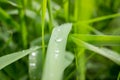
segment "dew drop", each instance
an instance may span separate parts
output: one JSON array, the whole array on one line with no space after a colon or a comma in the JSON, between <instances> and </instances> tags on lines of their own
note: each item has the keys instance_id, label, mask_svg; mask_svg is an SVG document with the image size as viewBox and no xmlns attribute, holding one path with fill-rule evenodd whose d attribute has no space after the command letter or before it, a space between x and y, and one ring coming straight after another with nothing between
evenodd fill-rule
<instances>
[{"instance_id":1,"label":"dew drop","mask_svg":"<svg viewBox=\"0 0 120 80\"><path fill-rule=\"evenodd\" d=\"M61 50L57 49L55 51L55 58L57 59L60 53L60 51Z\"/></svg>"},{"instance_id":2,"label":"dew drop","mask_svg":"<svg viewBox=\"0 0 120 80\"><path fill-rule=\"evenodd\" d=\"M55 58L58 58L59 54L57 52L55 55Z\"/></svg>"},{"instance_id":3,"label":"dew drop","mask_svg":"<svg viewBox=\"0 0 120 80\"><path fill-rule=\"evenodd\" d=\"M34 63L30 63L30 66L36 66L36 64Z\"/></svg>"},{"instance_id":4,"label":"dew drop","mask_svg":"<svg viewBox=\"0 0 120 80\"><path fill-rule=\"evenodd\" d=\"M59 53L60 51L59 50L55 50L55 53Z\"/></svg>"},{"instance_id":5,"label":"dew drop","mask_svg":"<svg viewBox=\"0 0 120 80\"><path fill-rule=\"evenodd\" d=\"M55 42L56 40L56 42L60 42L64 39L60 38L56 38Z\"/></svg>"},{"instance_id":6,"label":"dew drop","mask_svg":"<svg viewBox=\"0 0 120 80\"><path fill-rule=\"evenodd\" d=\"M34 52L30 55L35 56L36 56L36 53Z\"/></svg>"}]
</instances>

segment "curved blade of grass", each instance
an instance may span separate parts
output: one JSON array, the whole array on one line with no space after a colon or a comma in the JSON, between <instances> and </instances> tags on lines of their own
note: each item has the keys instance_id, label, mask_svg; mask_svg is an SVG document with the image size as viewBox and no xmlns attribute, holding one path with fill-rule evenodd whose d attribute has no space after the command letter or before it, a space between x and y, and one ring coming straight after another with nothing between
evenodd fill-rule
<instances>
[{"instance_id":1,"label":"curved blade of grass","mask_svg":"<svg viewBox=\"0 0 120 80\"><path fill-rule=\"evenodd\" d=\"M18 52L10 54L0 57L0 70L10 64L25 56L31 53L32 52L37 50L38 49L40 48L38 47L35 47L31 48L27 50L25 50Z\"/></svg>"},{"instance_id":2,"label":"curved blade of grass","mask_svg":"<svg viewBox=\"0 0 120 80\"><path fill-rule=\"evenodd\" d=\"M42 80L61 80L62 78L62 77L64 70L69 62L66 62L66 64L62 64L65 62L65 54L66 54L65 50L67 39L67 37L72 27L72 26L69 22L68 24L64 24L58 27L55 27L53 30L52 35L50 39L47 51L46 59L43 73Z\"/></svg>"},{"instance_id":3,"label":"curved blade of grass","mask_svg":"<svg viewBox=\"0 0 120 80\"><path fill-rule=\"evenodd\" d=\"M72 34L71 36L79 39L84 41L89 42L93 44L99 45L110 46L120 46L120 36L114 35L97 35L83 34Z\"/></svg>"},{"instance_id":4,"label":"curved blade of grass","mask_svg":"<svg viewBox=\"0 0 120 80\"><path fill-rule=\"evenodd\" d=\"M75 38L72 37L73 40L76 44L77 45L81 47L83 47L87 49L97 53L98 54L103 56L111 60L119 65L120 65L120 54L111 50L110 50L106 48L100 48L93 45L85 42L79 39Z\"/></svg>"}]
</instances>

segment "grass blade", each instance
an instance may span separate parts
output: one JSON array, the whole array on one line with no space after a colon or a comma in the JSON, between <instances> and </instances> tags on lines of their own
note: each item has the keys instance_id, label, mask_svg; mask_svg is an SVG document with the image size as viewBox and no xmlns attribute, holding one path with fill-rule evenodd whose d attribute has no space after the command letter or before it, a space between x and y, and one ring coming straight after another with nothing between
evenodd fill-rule
<instances>
[{"instance_id":1,"label":"grass blade","mask_svg":"<svg viewBox=\"0 0 120 80\"><path fill-rule=\"evenodd\" d=\"M49 18L49 30L51 33L53 26L53 20L52 9L51 0L48 0L48 6Z\"/></svg>"},{"instance_id":2,"label":"grass blade","mask_svg":"<svg viewBox=\"0 0 120 80\"><path fill-rule=\"evenodd\" d=\"M65 18L64 16L66 23L69 19L69 0L64 0L64 10Z\"/></svg>"},{"instance_id":3,"label":"grass blade","mask_svg":"<svg viewBox=\"0 0 120 80\"><path fill-rule=\"evenodd\" d=\"M21 33L23 46L25 48L27 48L28 44L28 43L27 39L28 35L27 31L28 33L26 25L25 16L26 5L26 1L18 1L18 4L22 6L22 8L18 8L19 12L20 23L21 29Z\"/></svg>"},{"instance_id":4,"label":"grass blade","mask_svg":"<svg viewBox=\"0 0 120 80\"><path fill-rule=\"evenodd\" d=\"M45 25L45 18L47 6L47 0L43 0L42 5L42 26L41 24L42 32L42 54L43 60L44 62L45 52L45 46L44 37L45 31L44 33Z\"/></svg>"},{"instance_id":5,"label":"grass blade","mask_svg":"<svg viewBox=\"0 0 120 80\"><path fill-rule=\"evenodd\" d=\"M87 49L97 53L98 54L103 56L111 60L119 65L120 65L120 54L118 54L118 53L113 51L106 48L100 48L93 45L80 40L81 39L72 38L73 40L76 44L77 45L81 47L83 47Z\"/></svg>"},{"instance_id":6,"label":"grass blade","mask_svg":"<svg viewBox=\"0 0 120 80\"><path fill-rule=\"evenodd\" d=\"M105 16L92 19L88 20L80 21L76 22L77 24L84 23L91 23L101 21L113 18L118 17L120 16L120 13L118 13L114 14Z\"/></svg>"},{"instance_id":7,"label":"grass blade","mask_svg":"<svg viewBox=\"0 0 120 80\"><path fill-rule=\"evenodd\" d=\"M98 45L111 46L120 46L120 36L114 35L97 35L83 34L72 34L71 36L79 39L93 44Z\"/></svg>"},{"instance_id":8,"label":"grass blade","mask_svg":"<svg viewBox=\"0 0 120 80\"><path fill-rule=\"evenodd\" d=\"M0 62L1 66L0 64L0 70L7 66L8 65L12 63L25 56L31 53L32 52L37 50L38 49L40 48L38 47L33 47L33 48L26 50L25 50L18 52L10 54L0 57Z\"/></svg>"},{"instance_id":9,"label":"grass blade","mask_svg":"<svg viewBox=\"0 0 120 80\"><path fill-rule=\"evenodd\" d=\"M66 53L65 50L67 39L67 37L72 27L72 25L68 23L69 24L64 24L59 27L55 27L53 30L52 35L50 39L47 51L46 59L43 75L42 80L61 80L62 78L63 73L66 66L68 65L64 64L66 65L63 65L63 62L65 62L65 54ZM66 62L67 63L69 64L71 62ZM69 58L71 59L70 56Z\"/></svg>"}]
</instances>

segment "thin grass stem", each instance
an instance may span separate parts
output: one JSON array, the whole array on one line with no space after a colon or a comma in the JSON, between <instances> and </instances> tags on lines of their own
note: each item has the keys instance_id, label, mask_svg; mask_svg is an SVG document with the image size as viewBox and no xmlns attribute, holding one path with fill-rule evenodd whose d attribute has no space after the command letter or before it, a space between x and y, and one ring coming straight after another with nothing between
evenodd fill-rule
<instances>
[{"instance_id":1,"label":"thin grass stem","mask_svg":"<svg viewBox=\"0 0 120 80\"><path fill-rule=\"evenodd\" d=\"M48 6L49 18L49 32L51 32L53 27L53 20L52 9L51 0L48 0Z\"/></svg>"},{"instance_id":2,"label":"thin grass stem","mask_svg":"<svg viewBox=\"0 0 120 80\"><path fill-rule=\"evenodd\" d=\"M45 31L44 33L45 25L45 18L47 6L47 0L43 0L42 5L42 26L41 24L42 28L41 26L42 30L42 51L43 61L44 63L45 51L45 44L44 37Z\"/></svg>"},{"instance_id":3,"label":"thin grass stem","mask_svg":"<svg viewBox=\"0 0 120 80\"><path fill-rule=\"evenodd\" d=\"M25 19L25 14L26 2L24 1L18 1L21 6L22 4L22 8L19 8L19 13L20 21L21 31L22 37L23 47L26 48L27 48L27 43L28 45L27 38L27 33L28 35L27 31Z\"/></svg>"}]
</instances>

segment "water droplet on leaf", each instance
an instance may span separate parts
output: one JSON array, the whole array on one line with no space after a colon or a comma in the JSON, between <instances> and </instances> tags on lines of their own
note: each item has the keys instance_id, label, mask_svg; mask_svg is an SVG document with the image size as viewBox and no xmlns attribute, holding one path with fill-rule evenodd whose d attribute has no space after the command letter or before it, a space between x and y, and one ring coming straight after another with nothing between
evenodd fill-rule
<instances>
[{"instance_id":1,"label":"water droplet on leaf","mask_svg":"<svg viewBox=\"0 0 120 80\"><path fill-rule=\"evenodd\" d=\"M30 55L35 56L36 56L36 52L34 52Z\"/></svg>"},{"instance_id":2,"label":"water droplet on leaf","mask_svg":"<svg viewBox=\"0 0 120 80\"><path fill-rule=\"evenodd\" d=\"M61 38L56 38L56 42L60 42L64 39Z\"/></svg>"},{"instance_id":3,"label":"water droplet on leaf","mask_svg":"<svg viewBox=\"0 0 120 80\"><path fill-rule=\"evenodd\" d=\"M30 66L34 66L33 67L37 65L34 63L30 63Z\"/></svg>"},{"instance_id":4,"label":"water droplet on leaf","mask_svg":"<svg viewBox=\"0 0 120 80\"><path fill-rule=\"evenodd\" d=\"M59 50L55 50L56 54L57 53L61 52Z\"/></svg>"}]
</instances>

